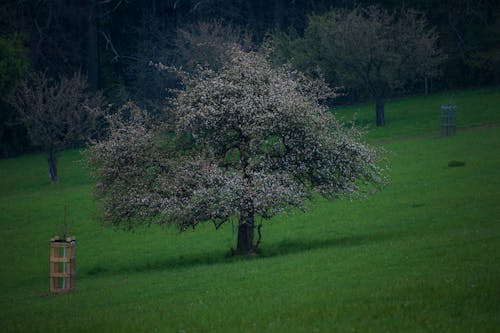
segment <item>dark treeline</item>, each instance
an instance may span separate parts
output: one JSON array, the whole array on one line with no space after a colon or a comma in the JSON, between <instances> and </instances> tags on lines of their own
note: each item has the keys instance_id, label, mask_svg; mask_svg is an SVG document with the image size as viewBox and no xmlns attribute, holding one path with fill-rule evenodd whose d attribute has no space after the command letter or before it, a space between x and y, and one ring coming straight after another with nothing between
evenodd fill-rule
<instances>
[{"instance_id":1,"label":"dark treeline","mask_svg":"<svg viewBox=\"0 0 500 333\"><path fill-rule=\"evenodd\" d=\"M332 8L353 8L354 2L344 0L125 0L4 0L0 6L0 35L1 57L7 60L8 54L17 61L13 66L6 60L0 67L2 98L22 77L22 70L17 74L5 68L28 68L33 71L43 71L52 76L71 75L79 70L87 74L89 87L93 90L101 89L112 103L118 104L131 99L147 108L155 109L166 94L164 88L175 85L175 79L159 72L148 64L159 62L169 65L184 65L188 63L186 55L179 51L179 29L189 30L191 26L200 22L215 21L230 25L238 32L246 31L254 45L259 46L270 31L282 30L288 34L300 36L306 26L310 15L324 13ZM357 1L356 6L376 4L388 9L411 7L424 13L432 26L436 27L440 37L439 42L446 56L440 78L432 82L433 91L483 85L500 84L500 0L447 0L443 1L423 0L405 1L387 0L383 1ZM1 156L10 156L24 152L29 148L23 128L17 123L13 110L2 101L1 108ZM421 94L424 90L423 83L415 86L412 92Z\"/></svg>"}]
</instances>

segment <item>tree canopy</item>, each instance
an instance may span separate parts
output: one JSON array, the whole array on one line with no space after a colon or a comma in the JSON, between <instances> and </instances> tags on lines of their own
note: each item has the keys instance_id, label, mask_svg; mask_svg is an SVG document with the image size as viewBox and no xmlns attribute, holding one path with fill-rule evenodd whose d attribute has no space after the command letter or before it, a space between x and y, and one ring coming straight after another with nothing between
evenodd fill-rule
<instances>
[{"instance_id":1,"label":"tree canopy","mask_svg":"<svg viewBox=\"0 0 500 333\"><path fill-rule=\"evenodd\" d=\"M175 116L174 130L177 142L168 144L158 139L158 134L166 130L149 124L135 107L133 121L127 122L119 117L112 118L111 136L91 148L88 159L94 169L97 182L97 192L103 203L104 219L112 224L132 227L145 221L177 225L183 230L211 220L217 227L229 221L238 220L238 234L237 253L246 254L254 252L254 231L256 217L268 219L291 207L301 207L304 201L315 193L328 197L368 190L364 183L378 184L382 183L378 151L360 142L360 133L354 127L346 128L334 118L321 103L322 99L332 96L332 92L323 81L307 79L304 75L283 67L274 70L263 55L234 48L229 62L218 72L205 68L195 75L184 77L184 89L180 90L171 105Z\"/></svg>"}]
</instances>

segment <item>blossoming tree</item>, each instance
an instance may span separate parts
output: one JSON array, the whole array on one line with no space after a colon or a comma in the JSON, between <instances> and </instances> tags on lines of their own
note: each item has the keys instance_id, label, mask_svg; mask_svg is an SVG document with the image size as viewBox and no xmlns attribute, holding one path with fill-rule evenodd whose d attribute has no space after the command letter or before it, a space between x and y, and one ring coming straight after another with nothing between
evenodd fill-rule
<instances>
[{"instance_id":1,"label":"blossoming tree","mask_svg":"<svg viewBox=\"0 0 500 333\"><path fill-rule=\"evenodd\" d=\"M260 240L260 227L255 222L257 217L268 219L291 207L300 207L311 195L318 194L329 197L366 190L373 187L363 183L381 184L381 169L377 164L379 156L377 151L360 142L358 130L341 125L320 101L334 94L322 81L311 81L299 73L283 68L273 69L262 54L234 49L231 60L218 72L203 69L196 75L184 78L184 89L179 91L172 103L172 109L175 114L175 125L171 128L176 138L158 134L164 132L166 127L150 125L140 111L132 106L131 119L127 122L118 117L111 118L111 134L108 140L99 143L90 150L88 159L95 171L97 194L102 199L105 222L132 228L138 223L150 222L164 224L176 224L183 230L207 221L212 221L217 228L227 222L238 221L237 254L252 254ZM254 239L255 229L259 235L258 241Z\"/></svg>"}]
</instances>

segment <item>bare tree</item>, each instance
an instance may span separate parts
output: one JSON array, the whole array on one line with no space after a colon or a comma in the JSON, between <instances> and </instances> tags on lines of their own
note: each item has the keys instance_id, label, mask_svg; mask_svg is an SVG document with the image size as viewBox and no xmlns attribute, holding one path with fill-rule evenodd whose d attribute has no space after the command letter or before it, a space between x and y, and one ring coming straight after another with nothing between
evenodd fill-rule
<instances>
[{"instance_id":1,"label":"bare tree","mask_svg":"<svg viewBox=\"0 0 500 333\"><path fill-rule=\"evenodd\" d=\"M96 192L103 204L104 220L112 225L130 228L149 221L164 224L176 224L183 230L196 227L200 223L211 220L217 228L227 222L238 220L237 254L252 254L260 240L261 225L257 225L258 218L268 219L291 207L302 207L304 200L315 193L329 197L373 189L369 186L359 186L364 182L378 185L382 182L377 151L360 142L359 133L355 128L344 128L319 101L333 94L323 81L311 81L299 73L290 71L286 68L273 69L263 55L233 48L230 61L217 72L206 69L193 76L184 76L185 89L180 91L172 104L176 118L175 127L176 141L165 140L164 129L149 123L137 107L131 107L132 121L127 122L116 116L111 118L111 132L108 139L97 144L90 149L88 159L96 179ZM255 228L259 235L257 242L253 239Z\"/></svg>"},{"instance_id":2,"label":"bare tree","mask_svg":"<svg viewBox=\"0 0 500 333\"><path fill-rule=\"evenodd\" d=\"M76 147L85 143L88 139L97 135L99 119L103 115L104 99L101 93L91 94L87 93L87 85L86 76L76 72L73 77L62 77L56 81L48 77L45 73L33 72L6 100L17 110L33 145L39 147L47 154L50 180L54 183L58 181L56 159L57 152L70 147Z\"/></svg>"}]
</instances>

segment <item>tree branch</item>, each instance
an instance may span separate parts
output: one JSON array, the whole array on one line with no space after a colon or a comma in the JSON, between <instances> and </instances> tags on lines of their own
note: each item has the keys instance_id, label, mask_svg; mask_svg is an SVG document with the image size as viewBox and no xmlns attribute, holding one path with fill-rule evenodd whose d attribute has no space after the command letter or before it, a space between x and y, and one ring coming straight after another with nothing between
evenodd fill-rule
<instances>
[{"instance_id":1,"label":"tree branch","mask_svg":"<svg viewBox=\"0 0 500 333\"><path fill-rule=\"evenodd\" d=\"M114 62L118 62L120 58L121 59L128 59L136 61L138 61L141 59L140 58L132 56L124 56L119 54L119 53L114 46L114 45L109 34L107 34L103 31L100 31L106 41L106 50L108 47L109 46L111 50L114 54L115 55L111 61Z\"/></svg>"},{"instance_id":2,"label":"tree branch","mask_svg":"<svg viewBox=\"0 0 500 333\"><path fill-rule=\"evenodd\" d=\"M218 223L214 220L213 223L216 230L217 230L227 221L223 220Z\"/></svg>"},{"instance_id":3,"label":"tree branch","mask_svg":"<svg viewBox=\"0 0 500 333\"><path fill-rule=\"evenodd\" d=\"M111 60L114 61L118 61L118 60L120 57L120 55L116 49L113 44L110 36L103 31L100 31L106 41L106 50L108 47L109 46L111 50L115 55L115 57Z\"/></svg>"}]
</instances>

